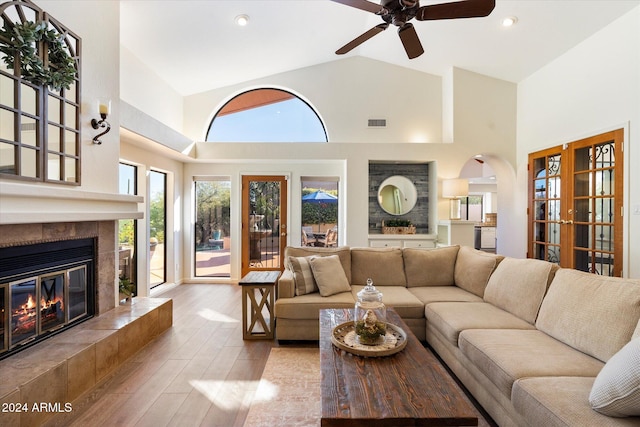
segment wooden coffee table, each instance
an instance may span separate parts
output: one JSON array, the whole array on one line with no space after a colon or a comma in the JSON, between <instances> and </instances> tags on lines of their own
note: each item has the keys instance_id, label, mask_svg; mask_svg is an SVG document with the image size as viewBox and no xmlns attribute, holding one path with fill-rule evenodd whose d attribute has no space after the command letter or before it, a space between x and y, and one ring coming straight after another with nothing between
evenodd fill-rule
<instances>
[{"instance_id":1,"label":"wooden coffee table","mask_svg":"<svg viewBox=\"0 0 640 427\"><path fill-rule=\"evenodd\" d=\"M353 310L345 309L320 310L320 342L322 426L407 426L478 425L477 412L468 398L432 353L426 350L394 310L388 309L387 322L400 326L407 334L407 345L402 351L391 356L376 358L364 358L338 349L331 342L332 327L352 319Z\"/></svg>"}]
</instances>

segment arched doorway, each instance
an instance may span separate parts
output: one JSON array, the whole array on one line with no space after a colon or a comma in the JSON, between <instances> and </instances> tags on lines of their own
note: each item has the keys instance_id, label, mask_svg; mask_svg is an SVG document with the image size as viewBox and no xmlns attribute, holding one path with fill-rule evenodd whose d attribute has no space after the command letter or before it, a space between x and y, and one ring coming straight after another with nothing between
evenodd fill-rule
<instances>
[{"instance_id":1,"label":"arched doorway","mask_svg":"<svg viewBox=\"0 0 640 427\"><path fill-rule=\"evenodd\" d=\"M526 244L526 226L518 226L520 219L516 207L520 196L517 191L517 183L515 171L511 164L504 159L495 155L481 153L472 157L463 165L459 177L469 179L469 195L478 197L468 207L472 216L468 219L477 221L479 227L487 227L486 231L480 229L480 248L503 255L521 257L525 254L523 249ZM482 240L482 231L485 231L484 246ZM495 241L493 245L489 244L491 240ZM481 202L481 207L476 206Z\"/></svg>"}]
</instances>

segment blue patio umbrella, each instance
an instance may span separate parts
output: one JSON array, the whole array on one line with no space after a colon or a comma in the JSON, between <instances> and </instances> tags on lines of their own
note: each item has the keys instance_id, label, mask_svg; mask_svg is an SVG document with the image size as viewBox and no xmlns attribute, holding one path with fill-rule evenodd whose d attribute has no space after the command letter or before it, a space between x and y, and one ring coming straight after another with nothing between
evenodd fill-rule
<instances>
[{"instance_id":1,"label":"blue patio umbrella","mask_svg":"<svg viewBox=\"0 0 640 427\"><path fill-rule=\"evenodd\" d=\"M312 193L310 193L302 197L302 202L314 203L317 204L327 203L329 204L338 203L338 197L325 192L326 191L319 190ZM318 231L320 228L320 221L318 224Z\"/></svg>"},{"instance_id":2,"label":"blue patio umbrella","mask_svg":"<svg viewBox=\"0 0 640 427\"><path fill-rule=\"evenodd\" d=\"M321 190L319 190L312 193L306 195L302 197L302 202L321 203L338 203L338 197L332 195Z\"/></svg>"}]
</instances>

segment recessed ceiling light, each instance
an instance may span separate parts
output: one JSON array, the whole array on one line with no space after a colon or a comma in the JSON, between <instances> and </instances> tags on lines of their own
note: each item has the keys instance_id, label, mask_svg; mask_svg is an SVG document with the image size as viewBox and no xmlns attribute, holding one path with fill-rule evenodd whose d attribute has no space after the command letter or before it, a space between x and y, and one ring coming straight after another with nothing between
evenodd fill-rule
<instances>
[{"instance_id":1,"label":"recessed ceiling light","mask_svg":"<svg viewBox=\"0 0 640 427\"><path fill-rule=\"evenodd\" d=\"M238 26L245 26L247 25L249 20L249 16L245 14L243 14L235 17L235 21Z\"/></svg>"},{"instance_id":2,"label":"recessed ceiling light","mask_svg":"<svg viewBox=\"0 0 640 427\"><path fill-rule=\"evenodd\" d=\"M502 25L506 27L510 27L514 25L518 22L518 18L514 16L510 16L505 18L502 20Z\"/></svg>"}]
</instances>

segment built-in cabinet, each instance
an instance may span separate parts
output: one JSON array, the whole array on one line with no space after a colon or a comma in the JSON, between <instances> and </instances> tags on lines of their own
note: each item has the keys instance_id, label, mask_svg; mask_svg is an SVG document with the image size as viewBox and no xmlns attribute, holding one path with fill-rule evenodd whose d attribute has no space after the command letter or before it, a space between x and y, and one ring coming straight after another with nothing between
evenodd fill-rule
<instances>
[{"instance_id":1,"label":"built-in cabinet","mask_svg":"<svg viewBox=\"0 0 640 427\"><path fill-rule=\"evenodd\" d=\"M377 235L373 234L369 236L369 247L392 247L415 248L432 248L436 247L436 242L437 236L429 234L411 234L404 235L382 234Z\"/></svg>"}]
</instances>

